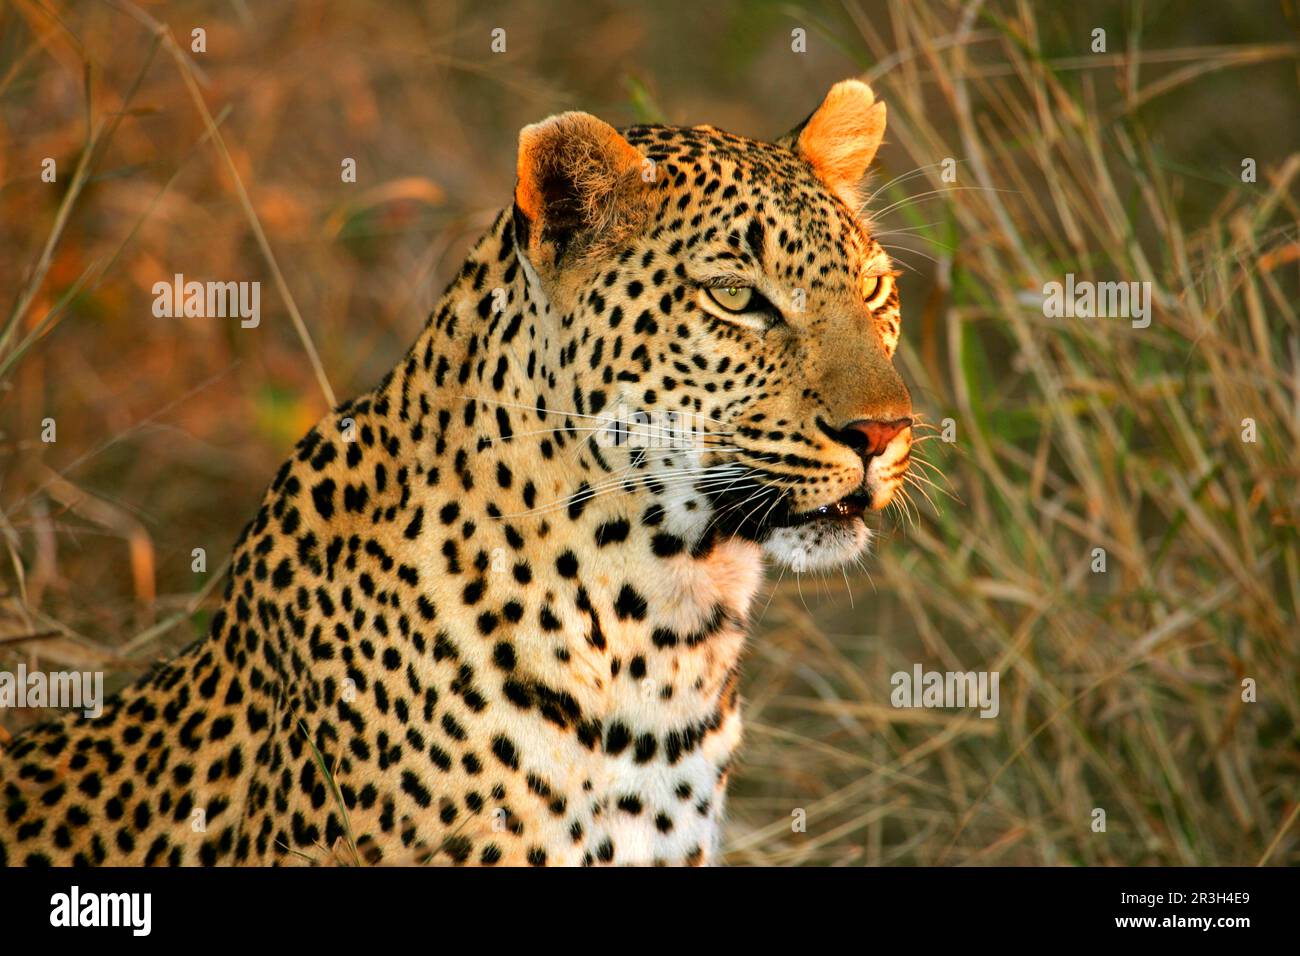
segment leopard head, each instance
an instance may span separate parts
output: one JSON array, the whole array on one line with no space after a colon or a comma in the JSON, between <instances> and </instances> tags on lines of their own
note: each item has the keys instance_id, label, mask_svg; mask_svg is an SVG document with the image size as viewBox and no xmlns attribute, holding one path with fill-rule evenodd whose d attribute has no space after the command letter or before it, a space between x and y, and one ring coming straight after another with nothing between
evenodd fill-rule
<instances>
[{"instance_id":1,"label":"leopard head","mask_svg":"<svg viewBox=\"0 0 1300 956\"><path fill-rule=\"evenodd\" d=\"M910 395L892 361L899 342L900 314L895 268L862 212L858 189L885 132L886 110L865 83L849 80L836 84L806 121L773 143L753 140L708 127L635 126L621 131L586 113L564 113L522 130L514 211L515 242L528 271L532 297L544 303L550 352L564 367L555 390L614 436L610 468L644 473L671 494L705 500L699 524L759 544L769 555L800 570L835 566L860 554L871 540L864 514L887 506L903 484L913 443ZM649 448L651 437L667 442L667 448Z\"/></svg>"}]
</instances>

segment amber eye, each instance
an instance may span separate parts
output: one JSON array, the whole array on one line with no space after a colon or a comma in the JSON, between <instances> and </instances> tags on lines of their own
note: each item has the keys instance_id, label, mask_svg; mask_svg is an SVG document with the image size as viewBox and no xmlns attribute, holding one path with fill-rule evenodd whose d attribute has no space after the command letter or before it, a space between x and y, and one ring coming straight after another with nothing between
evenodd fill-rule
<instances>
[{"instance_id":1,"label":"amber eye","mask_svg":"<svg viewBox=\"0 0 1300 956\"><path fill-rule=\"evenodd\" d=\"M753 297L753 289L746 287L726 287L716 288L710 287L705 290L709 296L715 303L728 312L737 313L744 312L748 307Z\"/></svg>"},{"instance_id":2,"label":"amber eye","mask_svg":"<svg viewBox=\"0 0 1300 956\"><path fill-rule=\"evenodd\" d=\"M881 284L881 277L877 275L875 276L869 276L864 280L863 285L862 294L864 299L869 302L875 295L880 288Z\"/></svg>"}]
</instances>

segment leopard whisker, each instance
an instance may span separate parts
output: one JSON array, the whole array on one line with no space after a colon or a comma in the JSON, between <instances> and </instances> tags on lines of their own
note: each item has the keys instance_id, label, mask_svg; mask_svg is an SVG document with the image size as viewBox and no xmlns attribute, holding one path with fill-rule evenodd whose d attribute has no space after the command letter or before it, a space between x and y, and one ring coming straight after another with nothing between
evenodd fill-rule
<instances>
[{"instance_id":1,"label":"leopard whisker","mask_svg":"<svg viewBox=\"0 0 1300 956\"><path fill-rule=\"evenodd\" d=\"M620 420L615 416L596 413L584 413L569 409L535 405L531 406L521 403L517 403L471 395L455 396L467 401L478 401L490 404L547 414L559 414L577 418L592 419L610 422L616 422ZM667 409L644 409L640 411L668 414L677 414L685 417L702 419L717 424L727 424L721 420L696 412Z\"/></svg>"},{"instance_id":2,"label":"leopard whisker","mask_svg":"<svg viewBox=\"0 0 1300 956\"><path fill-rule=\"evenodd\" d=\"M681 473L669 476L653 473L627 473L608 478L599 484L582 489L578 489L563 497L529 510L502 515L502 518L511 517L515 518L543 514L565 509L578 501L585 503L595 498L626 487L630 484L635 486L638 482L648 484L652 482L665 486L672 486L701 480L701 476L707 476L711 473L716 480L732 479L732 474L718 475L716 469L735 467L730 465L717 465L695 470L685 470Z\"/></svg>"},{"instance_id":3,"label":"leopard whisker","mask_svg":"<svg viewBox=\"0 0 1300 956\"><path fill-rule=\"evenodd\" d=\"M942 162L920 166L893 178L875 189L863 202L862 206L865 210L875 198L890 187L907 181L923 174L928 170L942 167Z\"/></svg>"},{"instance_id":4,"label":"leopard whisker","mask_svg":"<svg viewBox=\"0 0 1300 956\"><path fill-rule=\"evenodd\" d=\"M914 472L909 472L903 477L913 482L919 487L925 485L933 489L938 493L946 495L955 501L959 500L950 490L941 486L924 473Z\"/></svg>"},{"instance_id":5,"label":"leopard whisker","mask_svg":"<svg viewBox=\"0 0 1300 956\"><path fill-rule=\"evenodd\" d=\"M562 426L554 428L533 430L513 433L512 438L516 438L561 433L577 433L588 432L596 434L602 433L608 430L606 426ZM709 432L706 437L729 437L735 434L734 432ZM497 444L501 439L484 436L490 444ZM645 432L643 437L656 437L654 432ZM712 446L706 446L703 450L713 450ZM633 437L642 437L634 433ZM681 450L688 450L684 445ZM623 434L633 434L628 431ZM583 439L584 443L590 439Z\"/></svg>"},{"instance_id":6,"label":"leopard whisker","mask_svg":"<svg viewBox=\"0 0 1300 956\"><path fill-rule=\"evenodd\" d=\"M931 190L907 197L871 214L871 218L878 221L891 211L947 194L960 191L983 191L1015 194L1017 190L978 186L952 186L947 188Z\"/></svg>"},{"instance_id":7,"label":"leopard whisker","mask_svg":"<svg viewBox=\"0 0 1300 956\"><path fill-rule=\"evenodd\" d=\"M915 476L911 475L904 475L904 481L914 487L927 501L930 505L933 511L938 515L939 509L922 484L916 480Z\"/></svg>"},{"instance_id":8,"label":"leopard whisker","mask_svg":"<svg viewBox=\"0 0 1300 956\"><path fill-rule=\"evenodd\" d=\"M910 460L911 464L915 464L920 468L925 470L916 473L924 476L928 479L938 478L943 480L951 490L951 482L946 474L939 466L934 463L929 461L918 455L913 455Z\"/></svg>"}]
</instances>

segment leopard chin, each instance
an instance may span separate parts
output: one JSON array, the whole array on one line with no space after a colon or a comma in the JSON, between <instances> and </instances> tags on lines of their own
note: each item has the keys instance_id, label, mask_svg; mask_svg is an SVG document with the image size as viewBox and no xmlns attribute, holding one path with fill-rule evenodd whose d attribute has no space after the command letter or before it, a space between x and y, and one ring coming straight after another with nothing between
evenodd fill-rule
<instances>
[{"instance_id":1,"label":"leopard chin","mask_svg":"<svg viewBox=\"0 0 1300 956\"><path fill-rule=\"evenodd\" d=\"M829 518L810 521L796 525L773 528L762 543L764 553L786 568L797 573L834 569L852 561L869 549L873 534L859 515L847 519Z\"/></svg>"}]
</instances>

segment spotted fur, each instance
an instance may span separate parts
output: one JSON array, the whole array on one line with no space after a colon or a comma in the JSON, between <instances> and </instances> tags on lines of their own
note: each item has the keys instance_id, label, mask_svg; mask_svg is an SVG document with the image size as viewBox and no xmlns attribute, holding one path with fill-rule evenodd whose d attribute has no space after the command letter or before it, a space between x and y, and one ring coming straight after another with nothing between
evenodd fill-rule
<instances>
[{"instance_id":1,"label":"spotted fur","mask_svg":"<svg viewBox=\"0 0 1300 956\"><path fill-rule=\"evenodd\" d=\"M910 400L892 364L900 315L890 262L854 205L854 190L884 132L884 110L864 84L840 83L808 122L772 144L712 129L639 126L618 132L586 114L563 114L523 131L516 196L471 252L409 352L374 390L335 409L300 441L241 537L208 636L108 703L98 720L70 717L19 736L0 760L0 861L12 864L262 864L344 859L502 864L703 864L717 859L728 777L741 735L739 665L752 598L760 584L764 555L814 569L857 557L870 536L858 511L887 504L908 465ZM693 413L707 427L690 441L645 449L634 426L609 428L616 408ZM739 316L718 307L705 287L750 285L770 306ZM875 447L870 442L864 422L895 423Z\"/></svg>"}]
</instances>

